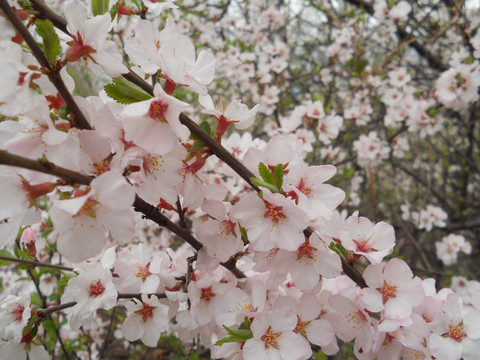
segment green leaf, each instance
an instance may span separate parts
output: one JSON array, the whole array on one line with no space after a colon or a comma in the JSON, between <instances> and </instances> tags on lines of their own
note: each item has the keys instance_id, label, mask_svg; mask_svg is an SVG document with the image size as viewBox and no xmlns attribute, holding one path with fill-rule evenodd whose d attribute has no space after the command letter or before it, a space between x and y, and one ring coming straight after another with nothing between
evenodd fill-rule
<instances>
[{"instance_id":1,"label":"green leaf","mask_svg":"<svg viewBox=\"0 0 480 360\"><path fill-rule=\"evenodd\" d=\"M273 185L275 185L276 184L274 176L270 170L265 164L261 162L258 167L258 169L262 179L267 183Z\"/></svg>"},{"instance_id":2,"label":"green leaf","mask_svg":"<svg viewBox=\"0 0 480 360\"><path fill-rule=\"evenodd\" d=\"M242 227L240 227L241 238L245 245L249 243L248 236L246 229Z\"/></svg>"},{"instance_id":3,"label":"green leaf","mask_svg":"<svg viewBox=\"0 0 480 360\"><path fill-rule=\"evenodd\" d=\"M283 180L284 172L283 173L284 168L282 164L278 164L275 168L274 173L278 189L281 189L283 184Z\"/></svg>"},{"instance_id":4,"label":"green leaf","mask_svg":"<svg viewBox=\"0 0 480 360\"><path fill-rule=\"evenodd\" d=\"M188 152L193 152L198 151L206 147L206 145L202 142L200 140L196 140L192 146L188 149Z\"/></svg>"},{"instance_id":5,"label":"green leaf","mask_svg":"<svg viewBox=\"0 0 480 360\"><path fill-rule=\"evenodd\" d=\"M18 4L22 7L22 9L29 11L30 10L34 10L33 8L33 4L28 0L17 0Z\"/></svg>"},{"instance_id":6,"label":"green leaf","mask_svg":"<svg viewBox=\"0 0 480 360\"><path fill-rule=\"evenodd\" d=\"M14 258L14 257L11 253L6 250L2 249L0 249L0 256L12 258ZM4 260L0 260L0 266L8 265L13 263L13 261Z\"/></svg>"},{"instance_id":7,"label":"green leaf","mask_svg":"<svg viewBox=\"0 0 480 360\"><path fill-rule=\"evenodd\" d=\"M261 186L266 188L270 190L271 192L276 193L280 193L280 190L275 186L277 185L270 184L264 181L254 177L253 177L250 179L252 184L258 187Z\"/></svg>"},{"instance_id":8,"label":"green leaf","mask_svg":"<svg viewBox=\"0 0 480 360\"><path fill-rule=\"evenodd\" d=\"M105 91L109 97L122 104L129 104L137 102L149 100L153 97L147 93L142 89L136 85L121 77L116 77L118 78L114 78L112 83L107 84L104 88Z\"/></svg>"},{"instance_id":9,"label":"green leaf","mask_svg":"<svg viewBox=\"0 0 480 360\"><path fill-rule=\"evenodd\" d=\"M92 0L91 2L91 6L92 12L94 16L101 15L102 15L107 12L109 3L109 0Z\"/></svg>"},{"instance_id":10,"label":"green leaf","mask_svg":"<svg viewBox=\"0 0 480 360\"><path fill-rule=\"evenodd\" d=\"M346 179L350 179L353 175L355 170L354 168L345 168L347 167L343 168L343 170L342 170L344 175Z\"/></svg>"},{"instance_id":11,"label":"green leaf","mask_svg":"<svg viewBox=\"0 0 480 360\"><path fill-rule=\"evenodd\" d=\"M36 32L42 37L43 43L43 49L47 58L49 64L54 63L61 50L59 38L54 29L52 22L48 20L36 20Z\"/></svg>"},{"instance_id":12,"label":"green leaf","mask_svg":"<svg viewBox=\"0 0 480 360\"><path fill-rule=\"evenodd\" d=\"M207 121L204 121L200 123L199 126L212 137L214 136L214 134L213 130L210 125Z\"/></svg>"},{"instance_id":13,"label":"green leaf","mask_svg":"<svg viewBox=\"0 0 480 360\"><path fill-rule=\"evenodd\" d=\"M113 20L114 20L118 12L119 4L119 2L116 2L114 6L113 5L109 12L113 22Z\"/></svg>"},{"instance_id":14,"label":"green leaf","mask_svg":"<svg viewBox=\"0 0 480 360\"><path fill-rule=\"evenodd\" d=\"M214 344L218 346L230 342L244 342L248 340L249 339L253 338L253 334L251 330L249 329L242 329L232 330L225 326L223 326L226 330L229 335L229 336L226 337L219 340Z\"/></svg>"},{"instance_id":15,"label":"green leaf","mask_svg":"<svg viewBox=\"0 0 480 360\"><path fill-rule=\"evenodd\" d=\"M76 277L79 275L72 273L74 274L62 274L65 276L62 276L59 280L57 284L57 291L59 298L62 295L67 285L69 280L74 277Z\"/></svg>"}]
</instances>

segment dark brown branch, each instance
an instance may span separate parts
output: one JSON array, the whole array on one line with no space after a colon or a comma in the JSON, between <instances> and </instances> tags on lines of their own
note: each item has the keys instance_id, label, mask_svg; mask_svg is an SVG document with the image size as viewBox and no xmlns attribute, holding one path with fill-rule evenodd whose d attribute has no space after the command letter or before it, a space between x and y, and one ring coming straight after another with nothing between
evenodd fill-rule
<instances>
[{"instance_id":1,"label":"dark brown branch","mask_svg":"<svg viewBox=\"0 0 480 360\"><path fill-rule=\"evenodd\" d=\"M57 166L52 163L42 163L41 161L29 159L0 150L0 164L14 166L39 171L48 174L57 176L65 180L85 185L89 185L94 178ZM188 229L185 229L174 223L165 216L154 206L146 202L136 195L135 200L133 205L135 210L142 213L145 217L153 221L159 225L168 229L183 239L198 251L204 246L196 238L192 236ZM239 278L246 278L245 274L236 268L234 262L221 263L226 268Z\"/></svg>"},{"instance_id":2,"label":"dark brown branch","mask_svg":"<svg viewBox=\"0 0 480 360\"><path fill-rule=\"evenodd\" d=\"M420 56L424 57L432 68L442 71L448 70L448 66L445 65L438 56L436 56L430 52L427 48L416 40L414 40L414 36L406 31L403 27L397 26L397 34L400 40L408 42L408 45L414 48ZM371 15L375 13L373 5L362 0L346 0L350 3L355 6L364 10Z\"/></svg>"},{"instance_id":3,"label":"dark brown branch","mask_svg":"<svg viewBox=\"0 0 480 360\"><path fill-rule=\"evenodd\" d=\"M65 19L61 16L56 13L51 9L47 5L43 0L29 0L32 4L34 9L40 13L40 16L37 16L38 18L47 19L51 21L55 27L67 34L69 34L67 27L67 23Z\"/></svg>"},{"instance_id":4,"label":"dark brown branch","mask_svg":"<svg viewBox=\"0 0 480 360\"><path fill-rule=\"evenodd\" d=\"M9 153L3 150L0 150L0 164L18 167L32 170L56 176L70 182L87 185L94 179L89 176L58 166L50 162L30 159Z\"/></svg>"},{"instance_id":5,"label":"dark brown branch","mask_svg":"<svg viewBox=\"0 0 480 360\"><path fill-rule=\"evenodd\" d=\"M71 112L78 127L85 129L91 129L91 126L74 100L62 79L60 73L60 68L53 68L49 63L44 53L33 37L6 0L0 0L0 7L3 11L16 30L31 49L33 54L39 63L45 70L47 76L64 100Z\"/></svg>"},{"instance_id":6,"label":"dark brown branch","mask_svg":"<svg viewBox=\"0 0 480 360\"><path fill-rule=\"evenodd\" d=\"M13 262L14 263L20 263L41 267L67 271L73 271L74 269L70 267L59 265L50 264L37 261L25 260L26 259L13 258L4 256L0 256L0 260Z\"/></svg>"}]
</instances>

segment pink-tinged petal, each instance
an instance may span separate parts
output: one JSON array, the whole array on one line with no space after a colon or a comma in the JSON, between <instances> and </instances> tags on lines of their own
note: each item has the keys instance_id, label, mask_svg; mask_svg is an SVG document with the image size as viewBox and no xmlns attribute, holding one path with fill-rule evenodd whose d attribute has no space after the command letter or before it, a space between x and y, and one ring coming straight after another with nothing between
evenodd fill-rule
<instances>
[{"instance_id":1,"label":"pink-tinged petal","mask_svg":"<svg viewBox=\"0 0 480 360\"><path fill-rule=\"evenodd\" d=\"M132 314L126 318L122 326L122 332L124 337L129 341L134 341L140 339L144 335L145 329L145 324L141 316L136 314Z\"/></svg>"},{"instance_id":2,"label":"pink-tinged petal","mask_svg":"<svg viewBox=\"0 0 480 360\"><path fill-rule=\"evenodd\" d=\"M317 166L311 166L306 169L305 173L306 177L312 180L312 183L319 184L323 183L330 179L334 176L337 171L336 167L332 165L321 165Z\"/></svg>"},{"instance_id":3,"label":"pink-tinged petal","mask_svg":"<svg viewBox=\"0 0 480 360\"><path fill-rule=\"evenodd\" d=\"M266 315L263 313L256 317L253 321L250 328L252 332L255 339L260 339L266 332L269 326L269 323L267 322Z\"/></svg>"},{"instance_id":4,"label":"pink-tinged petal","mask_svg":"<svg viewBox=\"0 0 480 360\"><path fill-rule=\"evenodd\" d=\"M451 322L456 323L460 323L463 319L462 313L461 310L461 305L462 299L455 293L448 295L447 298L445 306L445 312L450 321Z\"/></svg>"},{"instance_id":5,"label":"pink-tinged petal","mask_svg":"<svg viewBox=\"0 0 480 360\"><path fill-rule=\"evenodd\" d=\"M270 324L274 330L280 332L292 330L296 327L297 321L296 314L291 307L283 306L278 308L274 308L270 316Z\"/></svg>"},{"instance_id":6,"label":"pink-tinged petal","mask_svg":"<svg viewBox=\"0 0 480 360\"><path fill-rule=\"evenodd\" d=\"M150 347L156 347L161 334L161 331L152 331L150 328L149 330L151 331L145 331L144 335L141 338L144 344Z\"/></svg>"},{"instance_id":7,"label":"pink-tinged petal","mask_svg":"<svg viewBox=\"0 0 480 360\"><path fill-rule=\"evenodd\" d=\"M437 360L459 360L462 356L462 344L450 338L445 338L439 335L435 334L431 334L428 342L428 346L433 356L435 356Z\"/></svg>"},{"instance_id":8,"label":"pink-tinged petal","mask_svg":"<svg viewBox=\"0 0 480 360\"><path fill-rule=\"evenodd\" d=\"M56 201L54 205L55 205L55 207L64 211L71 215L76 215L88 199L93 194L89 193L89 194L82 196L70 199Z\"/></svg>"},{"instance_id":9,"label":"pink-tinged petal","mask_svg":"<svg viewBox=\"0 0 480 360\"><path fill-rule=\"evenodd\" d=\"M374 312L378 312L382 310L384 308L382 296L378 290L370 288L365 288L361 290L361 296L360 298L362 302L369 311Z\"/></svg>"},{"instance_id":10,"label":"pink-tinged petal","mask_svg":"<svg viewBox=\"0 0 480 360\"><path fill-rule=\"evenodd\" d=\"M84 130L80 132L79 131L78 135L80 142L80 147L88 156L97 161L102 160L106 158L110 155L111 151L111 147L108 141L103 137L96 131L90 130Z\"/></svg>"},{"instance_id":11,"label":"pink-tinged petal","mask_svg":"<svg viewBox=\"0 0 480 360\"><path fill-rule=\"evenodd\" d=\"M265 345L263 341L255 339L250 339L245 342L242 352L243 358L245 360L270 360L267 355L265 351Z\"/></svg>"},{"instance_id":12,"label":"pink-tinged petal","mask_svg":"<svg viewBox=\"0 0 480 360\"><path fill-rule=\"evenodd\" d=\"M311 322L307 329L306 335L308 340L313 344L320 346L324 346L330 344L334 340L335 336L335 332L333 328L327 320L321 319L319 320L315 320Z\"/></svg>"},{"instance_id":13,"label":"pink-tinged petal","mask_svg":"<svg viewBox=\"0 0 480 360\"><path fill-rule=\"evenodd\" d=\"M190 76L194 77L196 80L205 85L207 85L213 81L215 74L215 67L216 59L214 54L206 50L202 50L198 56L196 61L192 69L188 72Z\"/></svg>"},{"instance_id":14,"label":"pink-tinged petal","mask_svg":"<svg viewBox=\"0 0 480 360\"><path fill-rule=\"evenodd\" d=\"M49 354L45 348L41 345L39 346L35 345L31 345L29 353L29 359L32 360L47 360L51 359L50 355Z\"/></svg>"},{"instance_id":15,"label":"pink-tinged petal","mask_svg":"<svg viewBox=\"0 0 480 360\"><path fill-rule=\"evenodd\" d=\"M291 332L284 332L278 339L280 354L282 360L304 360L309 359L312 354L311 348L309 344L304 337L295 333Z\"/></svg>"},{"instance_id":16,"label":"pink-tinged petal","mask_svg":"<svg viewBox=\"0 0 480 360\"><path fill-rule=\"evenodd\" d=\"M374 232L372 237L372 241L375 249L380 250L387 248L393 248L395 241L395 237L394 228L390 224L383 222L378 222L374 227Z\"/></svg>"},{"instance_id":17,"label":"pink-tinged petal","mask_svg":"<svg viewBox=\"0 0 480 360\"><path fill-rule=\"evenodd\" d=\"M109 171L96 178L92 181L91 186L96 192L98 195L98 201L104 206L114 211L119 211L129 209L134 202L135 194L134 189L128 183L123 176L113 171Z\"/></svg>"},{"instance_id":18,"label":"pink-tinged petal","mask_svg":"<svg viewBox=\"0 0 480 360\"><path fill-rule=\"evenodd\" d=\"M68 25L67 27L71 34L76 35L79 30L86 21L88 16L88 12L85 6L81 2L75 1L70 1L65 4L64 9L64 15L66 19Z\"/></svg>"},{"instance_id":19,"label":"pink-tinged petal","mask_svg":"<svg viewBox=\"0 0 480 360\"><path fill-rule=\"evenodd\" d=\"M128 68L122 63L122 59L120 54L116 45L113 41L107 41L103 48L104 50L96 53L92 55L96 62L100 65L107 75L113 78L129 72Z\"/></svg>"},{"instance_id":20,"label":"pink-tinged petal","mask_svg":"<svg viewBox=\"0 0 480 360\"><path fill-rule=\"evenodd\" d=\"M476 340L473 340L469 338L465 338L462 342L462 351L463 359L466 360L478 360L479 356L480 343L480 339Z\"/></svg>"},{"instance_id":21,"label":"pink-tinged petal","mask_svg":"<svg viewBox=\"0 0 480 360\"><path fill-rule=\"evenodd\" d=\"M372 264L367 267L363 272L363 276L367 284L370 288L377 289L383 287L384 283L383 273L384 265L382 264Z\"/></svg>"},{"instance_id":22,"label":"pink-tinged petal","mask_svg":"<svg viewBox=\"0 0 480 360\"><path fill-rule=\"evenodd\" d=\"M305 293L301 296L298 312L298 314L304 322L312 320L316 318L320 314L321 310L321 306L319 301L316 296L312 293Z\"/></svg>"},{"instance_id":23,"label":"pink-tinged petal","mask_svg":"<svg viewBox=\"0 0 480 360\"><path fill-rule=\"evenodd\" d=\"M412 308L410 304L405 300L401 298L391 298L386 302L385 307L384 316L391 319L398 320L406 319L410 316L412 312Z\"/></svg>"},{"instance_id":24,"label":"pink-tinged petal","mask_svg":"<svg viewBox=\"0 0 480 360\"><path fill-rule=\"evenodd\" d=\"M463 320L464 324L465 331L469 338L474 339L480 339L480 310L474 310L467 313Z\"/></svg>"},{"instance_id":25,"label":"pink-tinged petal","mask_svg":"<svg viewBox=\"0 0 480 360\"><path fill-rule=\"evenodd\" d=\"M384 269L383 275L386 282L391 282L397 285L402 285L411 281L413 277L413 274L409 266L401 259L393 258L387 264Z\"/></svg>"}]
</instances>

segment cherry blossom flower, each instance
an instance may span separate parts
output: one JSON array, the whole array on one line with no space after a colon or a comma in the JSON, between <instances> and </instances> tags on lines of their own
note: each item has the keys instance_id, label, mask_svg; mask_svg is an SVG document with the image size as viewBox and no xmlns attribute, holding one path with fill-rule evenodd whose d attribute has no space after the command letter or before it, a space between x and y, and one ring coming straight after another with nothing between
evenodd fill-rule
<instances>
[{"instance_id":1,"label":"cherry blossom flower","mask_svg":"<svg viewBox=\"0 0 480 360\"><path fill-rule=\"evenodd\" d=\"M430 326L433 332L428 339L428 346L435 358L439 360L458 360L462 358L465 360L473 360L478 358L478 350L480 347L480 310L462 311L458 295L454 294L450 294L447 298L444 309L440 312L436 314L434 319Z\"/></svg>"},{"instance_id":2,"label":"cherry blossom flower","mask_svg":"<svg viewBox=\"0 0 480 360\"><path fill-rule=\"evenodd\" d=\"M254 249L258 251L268 251L276 247L294 252L304 241L304 236L303 231L308 225L308 218L305 213L297 208L291 200L286 198L282 194L272 193L267 189L263 189L263 199L255 195L248 195L241 199L233 208L231 213L247 231L249 240Z\"/></svg>"},{"instance_id":3,"label":"cherry blossom flower","mask_svg":"<svg viewBox=\"0 0 480 360\"><path fill-rule=\"evenodd\" d=\"M99 254L105 245L106 228L118 242L124 245L131 241L134 235L134 214L132 206L134 198L134 190L125 180L122 176L110 171L93 180L90 187L82 192L84 194L65 200L57 200L51 209L50 214L55 226L55 233L58 234L57 245L59 252L74 262L79 262Z\"/></svg>"},{"instance_id":4,"label":"cherry blossom flower","mask_svg":"<svg viewBox=\"0 0 480 360\"><path fill-rule=\"evenodd\" d=\"M417 277L413 279L413 274L408 266L404 261L395 258L390 260L387 264L373 264L368 266L363 273L366 282L369 287L361 290L361 299L368 310L374 312L383 311L383 319L377 328L384 332L392 332L396 330L401 326L408 326L413 322L410 318L413 307L418 305L424 300L424 293L421 280Z\"/></svg>"},{"instance_id":5,"label":"cherry blossom flower","mask_svg":"<svg viewBox=\"0 0 480 360\"><path fill-rule=\"evenodd\" d=\"M81 58L90 59L89 66L94 69L96 64L100 65L108 76L115 77L128 72L127 68L122 62L122 58L115 43L107 39L111 24L111 18L108 12L102 15L96 16L92 18L88 18L88 12L85 6L81 2L75 1L70 1L65 4L64 9L65 16L68 24L67 27L73 40L68 43L71 47L66 54L66 60L74 62Z\"/></svg>"},{"instance_id":6,"label":"cherry blossom flower","mask_svg":"<svg viewBox=\"0 0 480 360\"><path fill-rule=\"evenodd\" d=\"M65 309L66 314L70 315L70 323L73 329L77 329L84 324L91 318L97 309L103 309L107 310L116 305L118 293L113 282L111 271L104 268L102 264L95 262L90 263L83 263L82 268L78 268L79 276L70 279L61 298L61 303L76 302L75 306Z\"/></svg>"},{"instance_id":7,"label":"cherry blossom flower","mask_svg":"<svg viewBox=\"0 0 480 360\"><path fill-rule=\"evenodd\" d=\"M31 317L30 298L28 297L20 297L9 295L0 301L0 339L8 340L18 345L22 339L22 332Z\"/></svg>"},{"instance_id":8,"label":"cherry blossom flower","mask_svg":"<svg viewBox=\"0 0 480 360\"><path fill-rule=\"evenodd\" d=\"M311 355L311 348L302 336L293 332L297 324L296 314L289 307L277 307L270 312L259 315L252 321L251 328L254 337L245 342L242 352L244 360L255 360L260 359L264 360L271 359L294 360L308 359Z\"/></svg>"},{"instance_id":9,"label":"cherry blossom flower","mask_svg":"<svg viewBox=\"0 0 480 360\"><path fill-rule=\"evenodd\" d=\"M145 294L142 294L141 301L134 298L132 301L126 302L125 305L129 314L122 325L122 332L125 338L130 341L141 339L144 344L150 347L156 347L161 333L167 330L169 321L168 313L169 307L161 303L155 294L149 297Z\"/></svg>"},{"instance_id":10,"label":"cherry blossom flower","mask_svg":"<svg viewBox=\"0 0 480 360\"><path fill-rule=\"evenodd\" d=\"M185 126L180 123L179 118L180 113L188 107L188 104L178 100L171 96L166 94L164 90L157 84L154 89L154 96L149 100L138 102L125 106L120 115L120 120L125 130L125 139L133 142L151 153L165 155L172 151L178 138L185 142L188 138L191 132Z\"/></svg>"}]
</instances>

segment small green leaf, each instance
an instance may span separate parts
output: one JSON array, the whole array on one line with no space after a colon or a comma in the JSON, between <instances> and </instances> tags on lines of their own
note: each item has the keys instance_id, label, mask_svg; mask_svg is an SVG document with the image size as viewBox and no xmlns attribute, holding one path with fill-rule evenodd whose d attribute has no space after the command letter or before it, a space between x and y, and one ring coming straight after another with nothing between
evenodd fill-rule
<instances>
[{"instance_id":1,"label":"small green leaf","mask_svg":"<svg viewBox=\"0 0 480 360\"><path fill-rule=\"evenodd\" d=\"M118 12L119 4L119 2L116 2L115 5L113 5L109 12L113 22L113 20L114 20Z\"/></svg>"},{"instance_id":2,"label":"small green leaf","mask_svg":"<svg viewBox=\"0 0 480 360\"><path fill-rule=\"evenodd\" d=\"M72 278L77 277L78 275L74 273L70 274L62 274L65 276L62 276L59 280L57 284L57 292L59 297L61 297L61 294L62 296L65 289L68 284L68 281Z\"/></svg>"},{"instance_id":3,"label":"small green leaf","mask_svg":"<svg viewBox=\"0 0 480 360\"><path fill-rule=\"evenodd\" d=\"M241 238L245 245L249 243L248 236L246 229L242 227L240 227Z\"/></svg>"},{"instance_id":4,"label":"small green leaf","mask_svg":"<svg viewBox=\"0 0 480 360\"><path fill-rule=\"evenodd\" d=\"M219 346L229 342L244 342L248 340L249 339L253 338L253 334L251 330L249 329L242 329L232 330L225 326L223 326L226 330L229 335L229 336L226 337L219 340L214 344L218 346Z\"/></svg>"},{"instance_id":5,"label":"small green leaf","mask_svg":"<svg viewBox=\"0 0 480 360\"><path fill-rule=\"evenodd\" d=\"M275 170L274 170L276 182L278 189L281 189L283 184L283 180L284 172L283 173L284 168L282 164L278 164L275 168Z\"/></svg>"},{"instance_id":6,"label":"small green leaf","mask_svg":"<svg viewBox=\"0 0 480 360\"><path fill-rule=\"evenodd\" d=\"M192 146L188 149L188 152L193 152L198 151L206 147L206 145L202 142L200 140L196 140Z\"/></svg>"},{"instance_id":7,"label":"small green leaf","mask_svg":"<svg viewBox=\"0 0 480 360\"><path fill-rule=\"evenodd\" d=\"M121 77L116 77L118 78L114 78L112 83L107 84L104 88L105 91L109 97L122 104L129 104L137 102L149 100L153 97L147 93L142 89L136 85Z\"/></svg>"},{"instance_id":8,"label":"small green leaf","mask_svg":"<svg viewBox=\"0 0 480 360\"><path fill-rule=\"evenodd\" d=\"M276 184L274 176L270 170L265 164L261 162L258 167L258 169L262 179L267 183L273 185L275 185Z\"/></svg>"},{"instance_id":9,"label":"small green leaf","mask_svg":"<svg viewBox=\"0 0 480 360\"><path fill-rule=\"evenodd\" d=\"M324 107L324 112L327 113L329 109L333 106L333 102L331 101L327 102L329 103Z\"/></svg>"},{"instance_id":10,"label":"small green leaf","mask_svg":"<svg viewBox=\"0 0 480 360\"><path fill-rule=\"evenodd\" d=\"M344 175L346 179L350 179L353 175L355 170L354 168L343 168L343 170L342 170Z\"/></svg>"},{"instance_id":11,"label":"small green leaf","mask_svg":"<svg viewBox=\"0 0 480 360\"><path fill-rule=\"evenodd\" d=\"M276 193L280 193L280 191L276 186L276 185L268 183L264 181L254 177L253 177L249 180L251 180L252 184L258 187L260 186L269 189L271 192Z\"/></svg>"},{"instance_id":12,"label":"small green leaf","mask_svg":"<svg viewBox=\"0 0 480 360\"><path fill-rule=\"evenodd\" d=\"M11 253L6 250L2 249L0 249L0 256L12 258L14 258L14 257ZM0 261L0 266L8 265L13 263L13 261L1 260Z\"/></svg>"},{"instance_id":13,"label":"small green leaf","mask_svg":"<svg viewBox=\"0 0 480 360\"><path fill-rule=\"evenodd\" d=\"M22 7L22 9L29 11L30 10L34 10L33 8L33 4L28 0L17 0L18 4Z\"/></svg>"},{"instance_id":14,"label":"small green leaf","mask_svg":"<svg viewBox=\"0 0 480 360\"><path fill-rule=\"evenodd\" d=\"M61 50L59 38L54 29L52 22L48 20L36 20L36 32L42 37L43 43L43 49L47 58L47 59L50 64L54 63Z\"/></svg>"},{"instance_id":15,"label":"small green leaf","mask_svg":"<svg viewBox=\"0 0 480 360\"><path fill-rule=\"evenodd\" d=\"M91 6L92 12L94 16L101 15L102 15L107 12L109 3L109 0L92 0L91 2Z\"/></svg>"},{"instance_id":16,"label":"small green leaf","mask_svg":"<svg viewBox=\"0 0 480 360\"><path fill-rule=\"evenodd\" d=\"M204 121L199 124L199 126L206 132L211 136L212 136L213 130L212 131L210 124L206 121Z\"/></svg>"}]
</instances>

